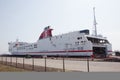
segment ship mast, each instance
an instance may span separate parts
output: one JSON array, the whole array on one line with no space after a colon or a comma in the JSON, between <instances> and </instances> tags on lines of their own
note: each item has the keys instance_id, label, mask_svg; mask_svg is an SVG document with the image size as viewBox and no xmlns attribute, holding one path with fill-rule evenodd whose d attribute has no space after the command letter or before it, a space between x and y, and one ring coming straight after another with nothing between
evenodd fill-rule
<instances>
[{"instance_id":1,"label":"ship mast","mask_svg":"<svg viewBox=\"0 0 120 80\"><path fill-rule=\"evenodd\" d=\"M96 37L97 35L97 29L96 25L97 25L95 13L95 7L93 7L93 11L94 17L94 29L95 33L94 31L95 35Z\"/></svg>"}]
</instances>

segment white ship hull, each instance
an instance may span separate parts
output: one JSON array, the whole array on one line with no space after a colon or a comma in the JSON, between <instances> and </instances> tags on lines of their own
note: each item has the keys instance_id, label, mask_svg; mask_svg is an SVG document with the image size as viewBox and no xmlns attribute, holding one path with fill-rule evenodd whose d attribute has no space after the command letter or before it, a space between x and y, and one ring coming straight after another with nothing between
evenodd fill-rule
<instances>
[{"instance_id":1,"label":"white ship hull","mask_svg":"<svg viewBox=\"0 0 120 80\"><path fill-rule=\"evenodd\" d=\"M39 38L39 40L37 42L33 43L20 42L16 41L16 42L9 43L9 51L14 55L29 55L27 54L31 55L52 56L90 56L94 54L95 55L106 55L111 54L112 50L111 45L106 38L100 37L90 36L89 33L86 33L78 31L72 32L69 33L56 36L52 36L52 35L51 31L53 30L48 27L48 29L43 32ZM48 35L48 30L50 30L49 34Z\"/></svg>"}]
</instances>

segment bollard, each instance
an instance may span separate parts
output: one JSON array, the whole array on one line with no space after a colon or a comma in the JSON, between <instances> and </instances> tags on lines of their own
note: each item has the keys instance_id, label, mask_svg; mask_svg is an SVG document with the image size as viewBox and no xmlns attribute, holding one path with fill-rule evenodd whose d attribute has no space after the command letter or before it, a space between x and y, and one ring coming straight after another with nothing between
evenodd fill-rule
<instances>
[{"instance_id":1,"label":"bollard","mask_svg":"<svg viewBox=\"0 0 120 80\"><path fill-rule=\"evenodd\" d=\"M63 72L65 72L65 61L63 56Z\"/></svg>"},{"instance_id":2,"label":"bollard","mask_svg":"<svg viewBox=\"0 0 120 80\"><path fill-rule=\"evenodd\" d=\"M87 69L89 73L89 58L87 56Z\"/></svg>"},{"instance_id":3,"label":"bollard","mask_svg":"<svg viewBox=\"0 0 120 80\"><path fill-rule=\"evenodd\" d=\"M34 70L34 56L32 59L32 70Z\"/></svg>"}]
</instances>

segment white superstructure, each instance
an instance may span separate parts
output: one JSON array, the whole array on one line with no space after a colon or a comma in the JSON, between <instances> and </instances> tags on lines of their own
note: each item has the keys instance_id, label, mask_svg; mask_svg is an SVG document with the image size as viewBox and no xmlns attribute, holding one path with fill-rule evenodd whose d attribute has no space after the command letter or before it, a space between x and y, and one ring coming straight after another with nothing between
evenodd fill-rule
<instances>
[{"instance_id":1,"label":"white superstructure","mask_svg":"<svg viewBox=\"0 0 120 80\"><path fill-rule=\"evenodd\" d=\"M43 55L52 56L63 56L61 55L68 56L90 56L94 54L94 55L99 56L104 55L104 56L111 53L112 51L111 45L107 39L103 37L101 37L89 35L89 30L85 30L72 32L56 36L52 36L52 30L49 26L47 27L46 27L40 36L37 42L33 43L19 42L17 39L16 42L13 42L9 43L9 52L10 52L14 55L28 55L26 54L33 55L40 55L45 56Z\"/></svg>"}]
</instances>

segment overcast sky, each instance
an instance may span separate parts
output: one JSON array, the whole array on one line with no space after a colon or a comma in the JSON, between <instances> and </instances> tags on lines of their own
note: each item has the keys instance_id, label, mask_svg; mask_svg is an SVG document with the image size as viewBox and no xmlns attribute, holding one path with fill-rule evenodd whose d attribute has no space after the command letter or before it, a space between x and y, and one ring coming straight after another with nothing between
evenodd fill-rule
<instances>
[{"instance_id":1,"label":"overcast sky","mask_svg":"<svg viewBox=\"0 0 120 80\"><path fill-rule=\"evenodd\" d=\"M8 51L8 42L12 41L12 42L19 38L19 41L30 42L36 42L38 39L40 34L43 30L43 28L49 25L54 29L53 34L54 35L56 35L66 33L73 31L86 29L90 29L90 30L92 34L93 26L93 9L94 5L96 8L96 19L98 24L97 26L98 34L102 34L103 36L108 38L108 39L112 44L113 50L120 50L120 36L119 38L120 32L120 0L0 0L0 53L4 53Z\"/></svg>"}]
</instances>

